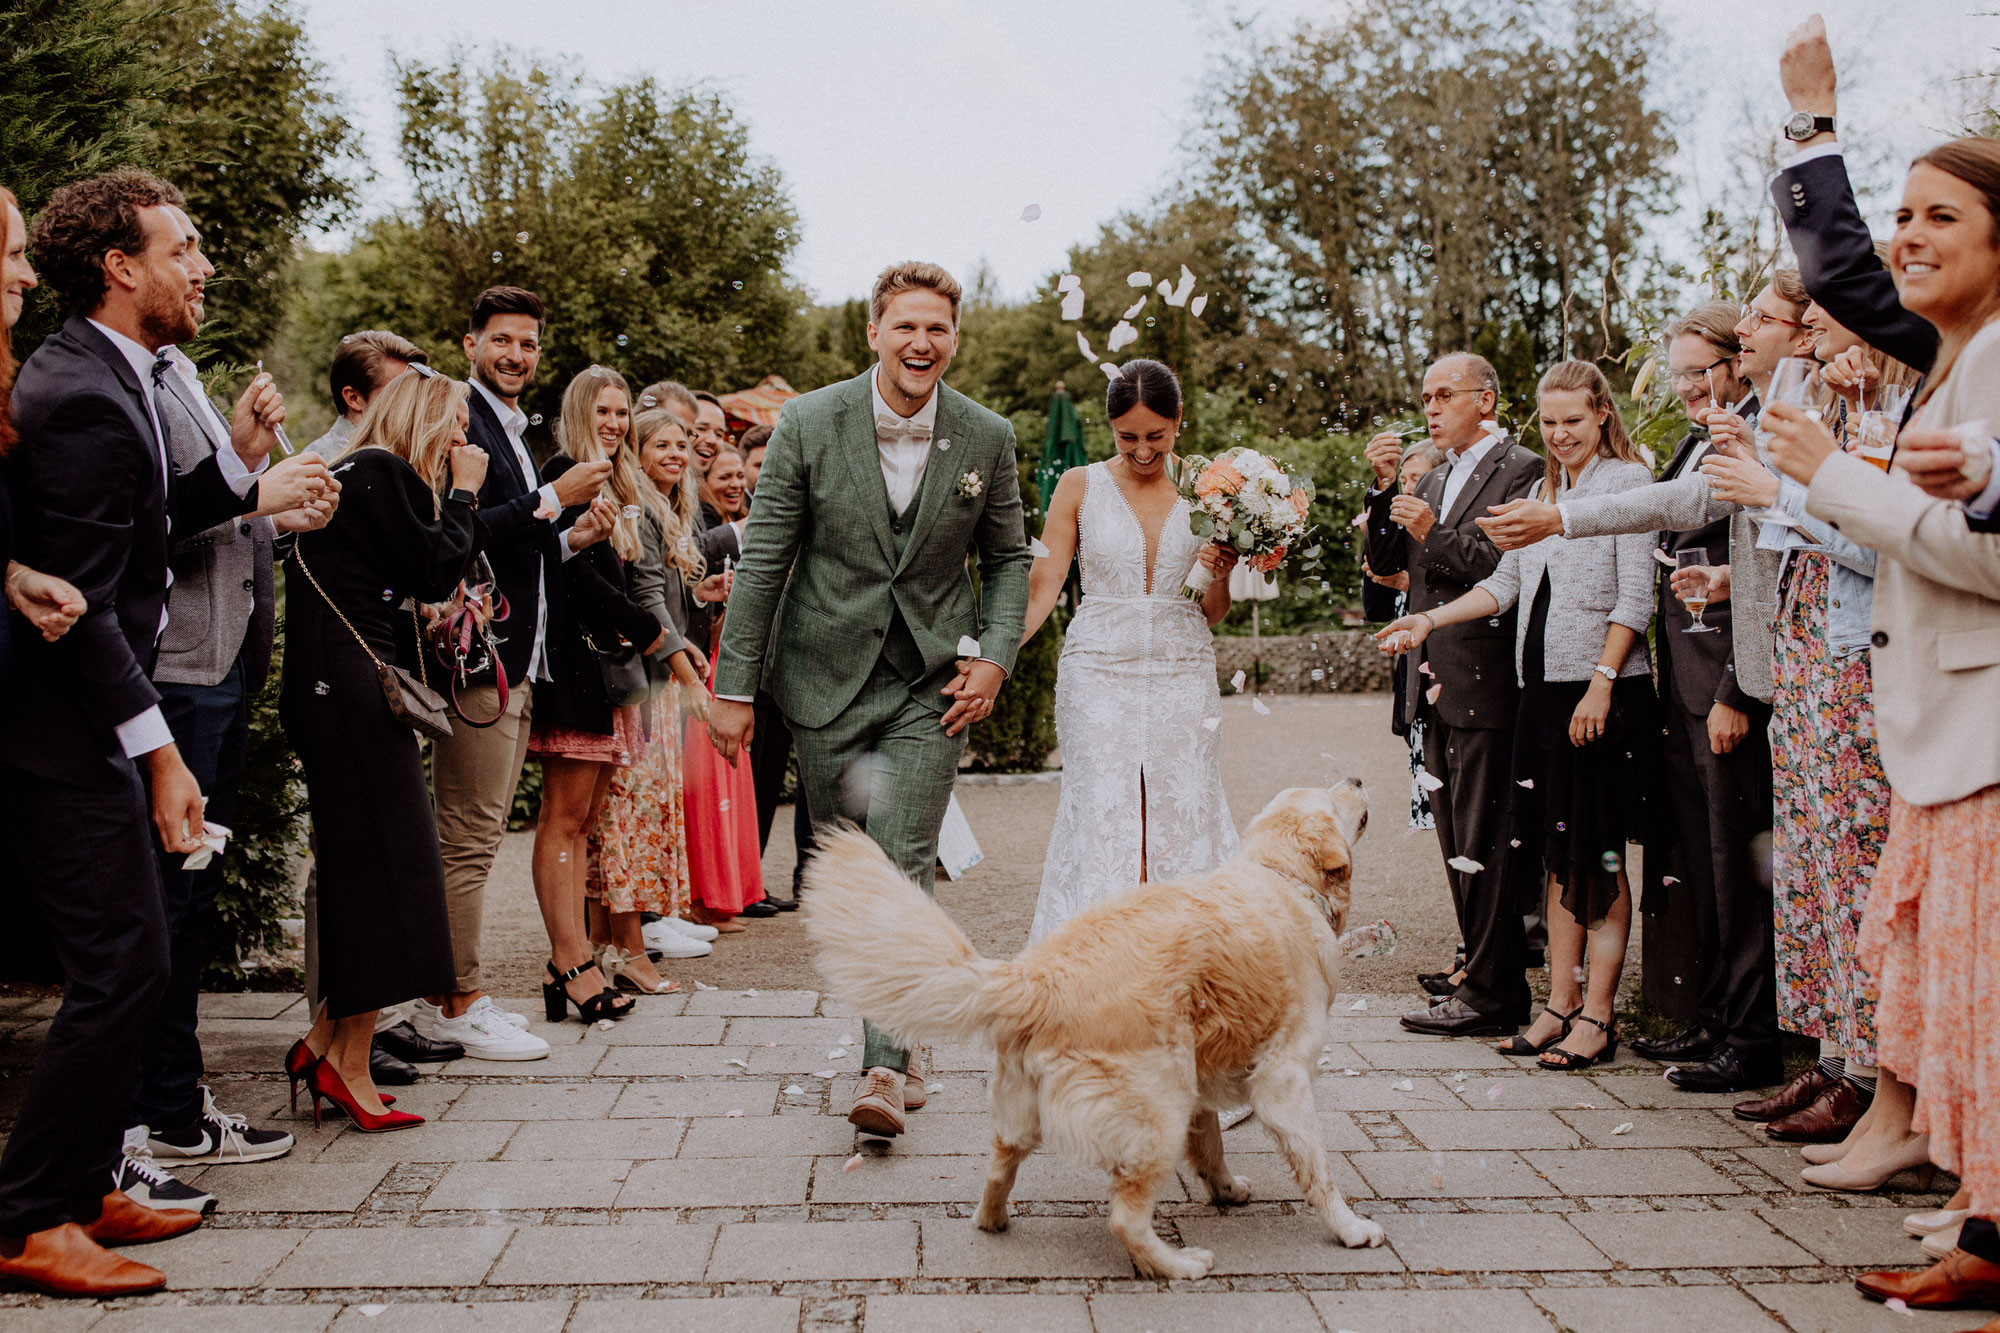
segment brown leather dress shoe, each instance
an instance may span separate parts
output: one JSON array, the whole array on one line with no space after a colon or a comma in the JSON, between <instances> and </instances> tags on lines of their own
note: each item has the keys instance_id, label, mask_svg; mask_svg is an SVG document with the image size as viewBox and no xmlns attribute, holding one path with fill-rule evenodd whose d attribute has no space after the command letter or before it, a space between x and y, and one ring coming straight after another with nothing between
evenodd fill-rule
<instances>
[{"instance_id":1,"label":"brown leather dress shoe","mask_svg":"<svg viewBox=\"0 0 2000 1333\"><path fill-rule=\"evenodd\" d=\"M1863 1274L1855 1279L1855 1286L1867 1297L1880 1301L1899 1298L1912 1308L1992 1307L2000 1304L2000 1266L1958 1249L1923 1272L1878 1272Z\"/></svg>"},{"instance_id":2,"label":"brown leather dress shoe","mask_svg":"<svg viewBox=\"0 0 2000 1333\"><path fill-rule=\"evenodd\" d=\"M1775 1121L1804 1110L1818 1100L1821 1095L1844 1080L1829 1078L1816 1062L1774 1095L1768 1098L1747 1101L1736 1104L1732 1110L1737 1119L1756 1122Z\"/></svg>"},{"instance_id":3,"label":"brown leather dress shoe","mask_svg":"<svg viewBox=\"0 0 2000 1333\"><path fill-rule=\"evenodd\" d=\"M1841 1078L1806 1108L1764 1125L1764 1132L1774 1140L1811 1143L1834 1143L1844 1139L1864 1114L1868 1105L1854 1085Z\"/></svg>"},{"instance_id":4,"label":"brown leather dress shoe","mask_svg":"<svg viewBox=\"0 0 2000 1333\"><path fill-rule=\"evenodd\" d=\"M52 1294L101 1297L136 1294L158 1290L166 1285L165 1275L159 1270L115 1254L94 1242L79 1224L68 1223L23 1237L0 1237L0 1276Z\"/></svg>"},{"instance_id":5,"label":"brown leather dress shoe","mask_svg":"<svg viewBox=\"0 0 2000 1333\"><path fill-rule=\"evenodd\" d=\"M203 1221L202 1212L186 1209L156 1209L140 1204L121 1191L114 1190L104 1197L99 1218L85 1229L89 1237L100 1245L138 1244L167 1239L197 1229Z\"/></svg>"},{"instance_id":6,"label":"brown leather dress shoe","mask_svg":"<svg viewBox=\"0 0 2000 1333\"><path fill-rule=\"evenodd\" d=\"M904 1098L905 1076L900 1072L884 1067L867 1070L848 1118L849 1122L865 1133L885 1137L894 1137L903 1133L907 1127Z\"/></svg>"}]
</instances>

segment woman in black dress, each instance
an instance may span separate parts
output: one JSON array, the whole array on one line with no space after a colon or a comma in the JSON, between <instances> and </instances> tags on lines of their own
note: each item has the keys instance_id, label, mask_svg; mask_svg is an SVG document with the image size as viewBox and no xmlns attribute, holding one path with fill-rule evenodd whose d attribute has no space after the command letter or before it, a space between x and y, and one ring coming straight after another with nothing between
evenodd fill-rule
<instances>
[{"instance_id":1,"label":"woman in black dress","mask_svg":"<svg viewBox=\"0 0 2000 1333\"><path fill-rule=\"evenodd\" d=\"M362 1130L400 1129L422 1123L422 1117L386 1110L369 1073L369 1053L378 1009L451 988L453 969L439 847L417 734L389 710L376 663L421 662L415 650L416 603L445 601L463 578L481 539L472 508L487 466L485 453L466 443L468 386L419 365L403 373L376 397L334 471L343 484L340 507L325 530L302 534L287 564L287 639L279 715L304 766L317 849L318 904L312 920L322 1007L311 1030L287 1060L287 1074L310 1082L316 1114L321 1096L334 1100Z\"/></svg>"}]
</instances>

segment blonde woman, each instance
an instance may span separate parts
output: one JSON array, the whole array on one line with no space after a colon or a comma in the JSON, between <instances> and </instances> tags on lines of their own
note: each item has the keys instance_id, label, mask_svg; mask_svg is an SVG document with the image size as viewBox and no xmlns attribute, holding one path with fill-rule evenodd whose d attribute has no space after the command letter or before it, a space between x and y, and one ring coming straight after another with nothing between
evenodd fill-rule
<instances>
[{"instance_id":1,"label":"blonde woman","mask_svg":"<svg viewBox=\"0 0 2000 1333\"><path fill-rule=\"evenodd\" d=\"M696 664L707 665L681 638L689 597L706 572L692 530L696 507L690 434L677 416L661 408L638 413L632 430L642 471L650 485L641 500L639 557L631 562L633 599L650 612L668 636L669 673L655 698L640 707L640 735L629 765L615 769L590 834L587 884L593 941L600 945L600 966L615 984L649 994L678 991L678 984L662 980L649 959L640 914L654 912L671 922L658 947L667 957L695 957L710 953L714 930L679 921L691 894L683 795L681 730L684 701L690 714L705 719L706 690Z\"/></svg>"},{"instance_id":2,"label":"blonde woman","mask_svg":"<svg viewBox=\"0 0 2000 1333\"><path fill-rule=\"evenodd\" d=\"M611 990L589 945L585 924L588 840L617 765L629 764L640 747L636 709L614 707L603 686L598 654L625 642L650 655L678 647L660 623L631 597L632 564L640 555L639 515L659 498L641 470L632 436L631 391L621 375L601 365L579 372L565 389L556 437L561 450L542 468L542 482L552 483L577 464L610 460L613 469L596 499L565 511L558 523L568 527L591 509L594 521L610 526L609 539L587 547L563 564L561 597L552 596L546 641L552 681L537 691L530 751L543 759L543 790L533 857L533 882L552 950L543 987L546 1016L558 1022L573 1003L584 1022L623 1017L634 1003Z\"/></svg>"},{"instance_id":3,"label":"blonde woman","mask_svg":"<svg viewBox=\"0 0 2000 1333\"><path fill-rule=\"evenodd\" d=\"M456 589L479 545L473 506L489 460L466 440L468 387L417 364L379 393L333 470L342 483L341 505L326 529L301 534L288 564L288 615L280 717L304 767L317 850L318 908L306 923L318 961L318 1010L311 1030L286 1059L287 1074L310 1088L317 1122L321 1098L331 1100L364 1133L413 1127L424 1118L388 1109L369 1075L369 1053L378 1009L450 987L454 971L438 840L417 735L389 710L376 665L397 660L397 643L413 633L414 603L442 601Z\"/></svg>"}]
</instances>

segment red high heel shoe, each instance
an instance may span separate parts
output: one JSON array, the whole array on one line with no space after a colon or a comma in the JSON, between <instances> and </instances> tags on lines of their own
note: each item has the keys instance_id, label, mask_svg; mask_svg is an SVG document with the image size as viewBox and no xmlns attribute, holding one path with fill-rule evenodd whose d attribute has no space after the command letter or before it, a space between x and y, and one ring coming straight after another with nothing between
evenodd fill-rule
<instances>
[{"instance_id":1,"label":"red high heel shoe","mask_svg":"<svg viewBox=\"0 0 2000 1333\"><path fill-rule=\"evenodd\" d=\"M302 1037L287 1052L284 1062L284 1071L288 1080L291 1112L295 1117L297 1096L301 1085L309 1085L310 1071L320 1060L311 1051ZM390 1094L378 1093L380 1099L386 1107L395 1105L396 1098Z\"/></svg>"},{"instance_id":2,"label":"red high heel shoe","mask_svg":"<svg viewBox=\"0 0 2000 1333\"><path fill-rule=\"evenodd\" d=\"M424 1117L409 1113L387 1110L379 1115L362 1110L332 1064L322 1059L313 1065L308 1075L316 1129L321 1125L320 1099L330 1100L345 1113L358 1131L372 1133L406 1129L426 1123Z\"/></svg>"}]
</instances>

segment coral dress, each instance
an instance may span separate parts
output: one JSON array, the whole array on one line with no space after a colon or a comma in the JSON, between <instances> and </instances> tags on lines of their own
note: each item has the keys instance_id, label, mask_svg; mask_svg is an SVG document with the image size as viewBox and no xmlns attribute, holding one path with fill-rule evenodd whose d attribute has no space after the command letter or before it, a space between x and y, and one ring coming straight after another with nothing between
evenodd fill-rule
<instances>
[{"instance_id":1,"label":"coral dress","mask_svg":"<svg viewBox=\"0 0 2000 1333\"><path fill-rule=\"evenodd\" d=\"M694 900L716 914L733 914L764 897L754 776L747 752L739 754L735 765L725 763L712 745L704 722L690 713L684 734L683 774L688 872ZM715 657L711 654L709 686L712 690Z\"/></svg>"}]
</instances>

